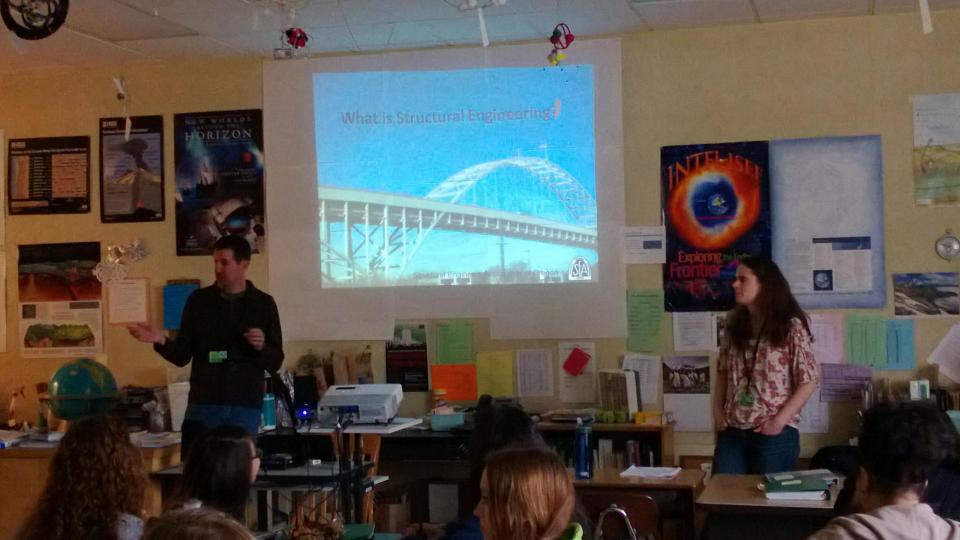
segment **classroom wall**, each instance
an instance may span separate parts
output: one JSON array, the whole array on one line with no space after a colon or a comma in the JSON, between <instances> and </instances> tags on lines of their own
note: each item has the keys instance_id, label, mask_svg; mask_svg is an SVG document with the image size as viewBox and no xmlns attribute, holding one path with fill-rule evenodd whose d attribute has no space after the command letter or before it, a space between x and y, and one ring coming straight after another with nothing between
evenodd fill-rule
<instances>
[{"instance_id":1,"label":"classroom wall","mask_svg":"<svg viewBox=\"0 0 960 540\"><path fill-rule=\"evenodd\" d=\"M883 142L887 272L956 271L955 265L940 260L933 252L933 241L960 216L957 207L916 209L913 205L911 95L960 91L960 70L956 69L960 38L960 11L934 13L935 33L923 36L917 13L657 32L641 32L623 36L624 131L627 225L659 224L659 150L662 145L835 135L881 134ZM97 118L120 115L110 77L124 75L132 98L132 114L164 114L167 171L173 167L172 114L179 112L261 107L261 68L259 59L221 59L27 74L0 78L0 128L10 138L89 134L91 140L93 212L79 215L10 217L6 218L7 352L0 354L0 405L6 405L13 387L28 383L28 406L18 410L21 418L34 419L36 408L32 383L48 379L62 359L21 359L16 351L16 276L17 244L100 240L104 245L142 238L151 256L130 266L130 275L151 277L153 313L160 318L160 285L169 278L190 277L211 281L212 268L208 257L175 257L172 174L166 177L167 220L159 224L100 224L97 180ZM105 336L107 360L121 384L159 385L176 374L146 346L133 341L122 328L108 328ZM802 454L809 455L821 445L842 442L856 430L856 408L848 405L831 406L831 434L802 436ZM556 347L556 341L492 341L486 320L475 321L475 350ZM917 321L917 357L921 364L953 320ZM712 453L713 434L677 434L675 455ZM287 343L288 363L309 349L359 352L366 343ZM661 287L659 266L629 266L628 285L636 289ZM624 340L596 340L601 369L617 365L626 345ZM419 414L428 402L426 394L407 394L403 413ZM266 257L255 256L250 277L257 284L266 284ZM553 399L525 402L533 411L561 405ZM383 347L375 343L374 366L378 376L383 372ZM670 317L664 316L664 354L671 351ZM892 288L888 283L888 307L877 313L892 315ZM576 45L569 53L576 62Z\"/></svg>"}]
</instances>

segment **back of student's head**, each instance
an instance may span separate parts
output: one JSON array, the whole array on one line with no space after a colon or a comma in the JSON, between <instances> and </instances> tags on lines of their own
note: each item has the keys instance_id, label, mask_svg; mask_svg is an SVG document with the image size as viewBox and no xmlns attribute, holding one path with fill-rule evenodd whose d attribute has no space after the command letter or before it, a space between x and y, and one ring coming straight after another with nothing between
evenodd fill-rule
<instances>
[{"instance_id":1,"label":"back of student's head","mask_svg":"<svg viewBox=\"0 0 960 540\"><path fill-rule=\"evenodd\" d=\"M471 483L466 502L471 509L480 500L480 480L488 453L505 448L546 447L545 443L537 431L535 423L523 409L516 405L504 404L496 404L489 395L483 395L478 401L475 417L475 422L470 442Z\"/></svg>"},{"instance_id":2,"label":"back of student's head","mask_svg":"<svg viewBox=\"0 0 960 540\"><path fill-rule=\"evenodd\" d=\"M905 490L921 492L931 472L954 454L957 443L957 432L946 415L932 404L924 402L882 403L874 406L864 414L862 432L859 439L861 462L869 477L871 489L885 495L892 495Z\"/></svg>"},{"instance_id":3,"label":"back of student's head","mask_svg":"<svg viewBox=\"0 0 960 540\"><path fill-rule=\"evenodd\" d=\"M244 527L222 512L207 508L185 509L171 510L149 520L145 528L143 540L251 540L255 537Z\"/></svg>"},{"instance_id":4,"label":"back of student's head","mask_svg":"<svg viewBox=\"0 0 960 540\"><path fill-rule=\"evenodd\" d=\"M243 516L252 481L251 474L251 463L255 456L252 437L246 430L238 426L227 425L208 430L199 436L192 446L184 466L179 489L175 500L180 504L194 498L206 506L210 506L227 513L239 519Z\"/></svg>"},{"instance_id":5,"label":"back of student's head","mask_svg":"<svg viewBox=\"0 0 960 540\"><path fill-rule=\"evenodd\" d=\"M510 448L490 453L484 473L483 496L477 511L486 540L539 540L557 538L569 523L574 504L574 492L571 479L563 462L553 451L540 448Z\"/></svg>"},{"instance_id":6,"label":"back of student's head","mask_svg":"<svg viewBox=\"0 0 960 540\"><path fill-rule=\"evenodd\" d=\"M141 455L131 441L121 421L104 416L92 416L71 422L50 463L47 482L34 510L17 537L22 540L35 539L51 540L81 538L115 539L119 515L123 513L138 516L142 513L146 478Z\"/></svg>"}]
</instances>

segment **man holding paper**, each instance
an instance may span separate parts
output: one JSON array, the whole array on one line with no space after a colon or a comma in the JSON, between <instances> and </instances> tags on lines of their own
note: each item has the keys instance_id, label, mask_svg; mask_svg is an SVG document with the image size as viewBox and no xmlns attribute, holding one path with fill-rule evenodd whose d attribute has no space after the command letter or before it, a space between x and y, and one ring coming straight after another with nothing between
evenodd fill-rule
<instances>
[{"instance_id":1,"label":"man holding paper","mask_svg":"<svg viewBox=\"0 0 960 540\"><path fill-rule=\"evenodd\" d=\"M264 370L274 374L280 367L284 357L278 311L273 298L255 287L245 278L251 259L251 247L243 237L228 235L215 242L213 254L216 283L194 291L186 301L177 338L170 340L160 329L145 323L127 326L130 334L140 341L153 344L154 350L171 363L181 367L191 362L191 386L182 430L183 436L182 454L186 455L193 439L204 430L223 425L239 425L254 435L258 432L264 388Z\"/></svg>"}]
</instances>

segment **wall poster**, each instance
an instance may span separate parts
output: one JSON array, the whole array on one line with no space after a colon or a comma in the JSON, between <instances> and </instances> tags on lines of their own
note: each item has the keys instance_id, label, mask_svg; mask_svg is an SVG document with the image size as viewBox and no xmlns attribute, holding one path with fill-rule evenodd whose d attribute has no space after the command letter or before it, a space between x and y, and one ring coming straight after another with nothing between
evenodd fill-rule
<instances>
[{"instance_id":1,"label":"wall poster","mask_svg":"<svg viewBox=\"0 0 960 540\"><path fill-rule=\"evenodd\" d=\"M20 245L18 264L18 299L19 315L18 336L23 357L62 357L93 356L103 350L101 283L93 274L93 269L100 261L100 244L96 242Z\"/></svg>"},{"instance_id":2,"label":"wall poster","mask_svg":"<svg viewBox=\"0 0 960 540\"><path fill-rule=\"evenodd\" d=\"M752 254L771 255L769 197L768 142L752 142L673 146L661 148L661 189L666 228L666 262L663 267L665 310L671 312L700 311L722 311L731 308L734 302L731 285L740 257Z\"/></svg>"},{"instance_id":3,"label":"wall poster","mask_svg":"<svg viewBox=\"0 0 960 540\"><path fill-rule=\"evenodd\" d=\"M233 234L243 236L249 241L254 252L261 252L265 241L263 180L264 166L262 116L261 109L175 114L174 121L176 191L176 229L177 255L206 255L211 253L213 244L222 236Z\"/></svg>"},{"instance_id":4,"label":"wall poster","mask_svg":"<svg viewBox=\"0 0 960 540\"><path fill-rule=\"evenodd\" d=\"M30 214L85 213L90 210L89 183L89 136L21 139L10 139L8 147L8 210L10 215Z\"/></svg>"},{"instance_id":5,"label":"wall poster","mask_svg":"<svg viewBox=\"0 0 960 540\"><path fill-rule=\"evenodd\" d=\"M125 133L126 118L100 118L100 195L101 221L105 223L160 221L164 220L163 145L163 116L130 116L131 127L129 137Z\"/></svg>"}]
</instances>

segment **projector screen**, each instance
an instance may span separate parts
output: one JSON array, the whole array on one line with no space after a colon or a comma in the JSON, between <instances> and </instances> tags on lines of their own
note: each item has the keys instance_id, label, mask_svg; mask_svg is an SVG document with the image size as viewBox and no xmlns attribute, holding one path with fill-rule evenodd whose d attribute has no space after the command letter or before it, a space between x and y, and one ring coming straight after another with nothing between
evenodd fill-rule
<instances>
[{"instance_id":1,"label":"projector screen","mask_svg":"<svg viewBox=\"0 0 960 540\"><path fill-rule=\"evenodd\" d=\"M270 291L277 299L287 340L390 338L394 319L490 317L493 337L536 338L625 336L625 284L619 237L623 219L623 198L619 42L607 40L579 43L574 64L545 68L542 46L520 46L403 53L264 63L264 110Z\"/></svg>"}]
</instances>

